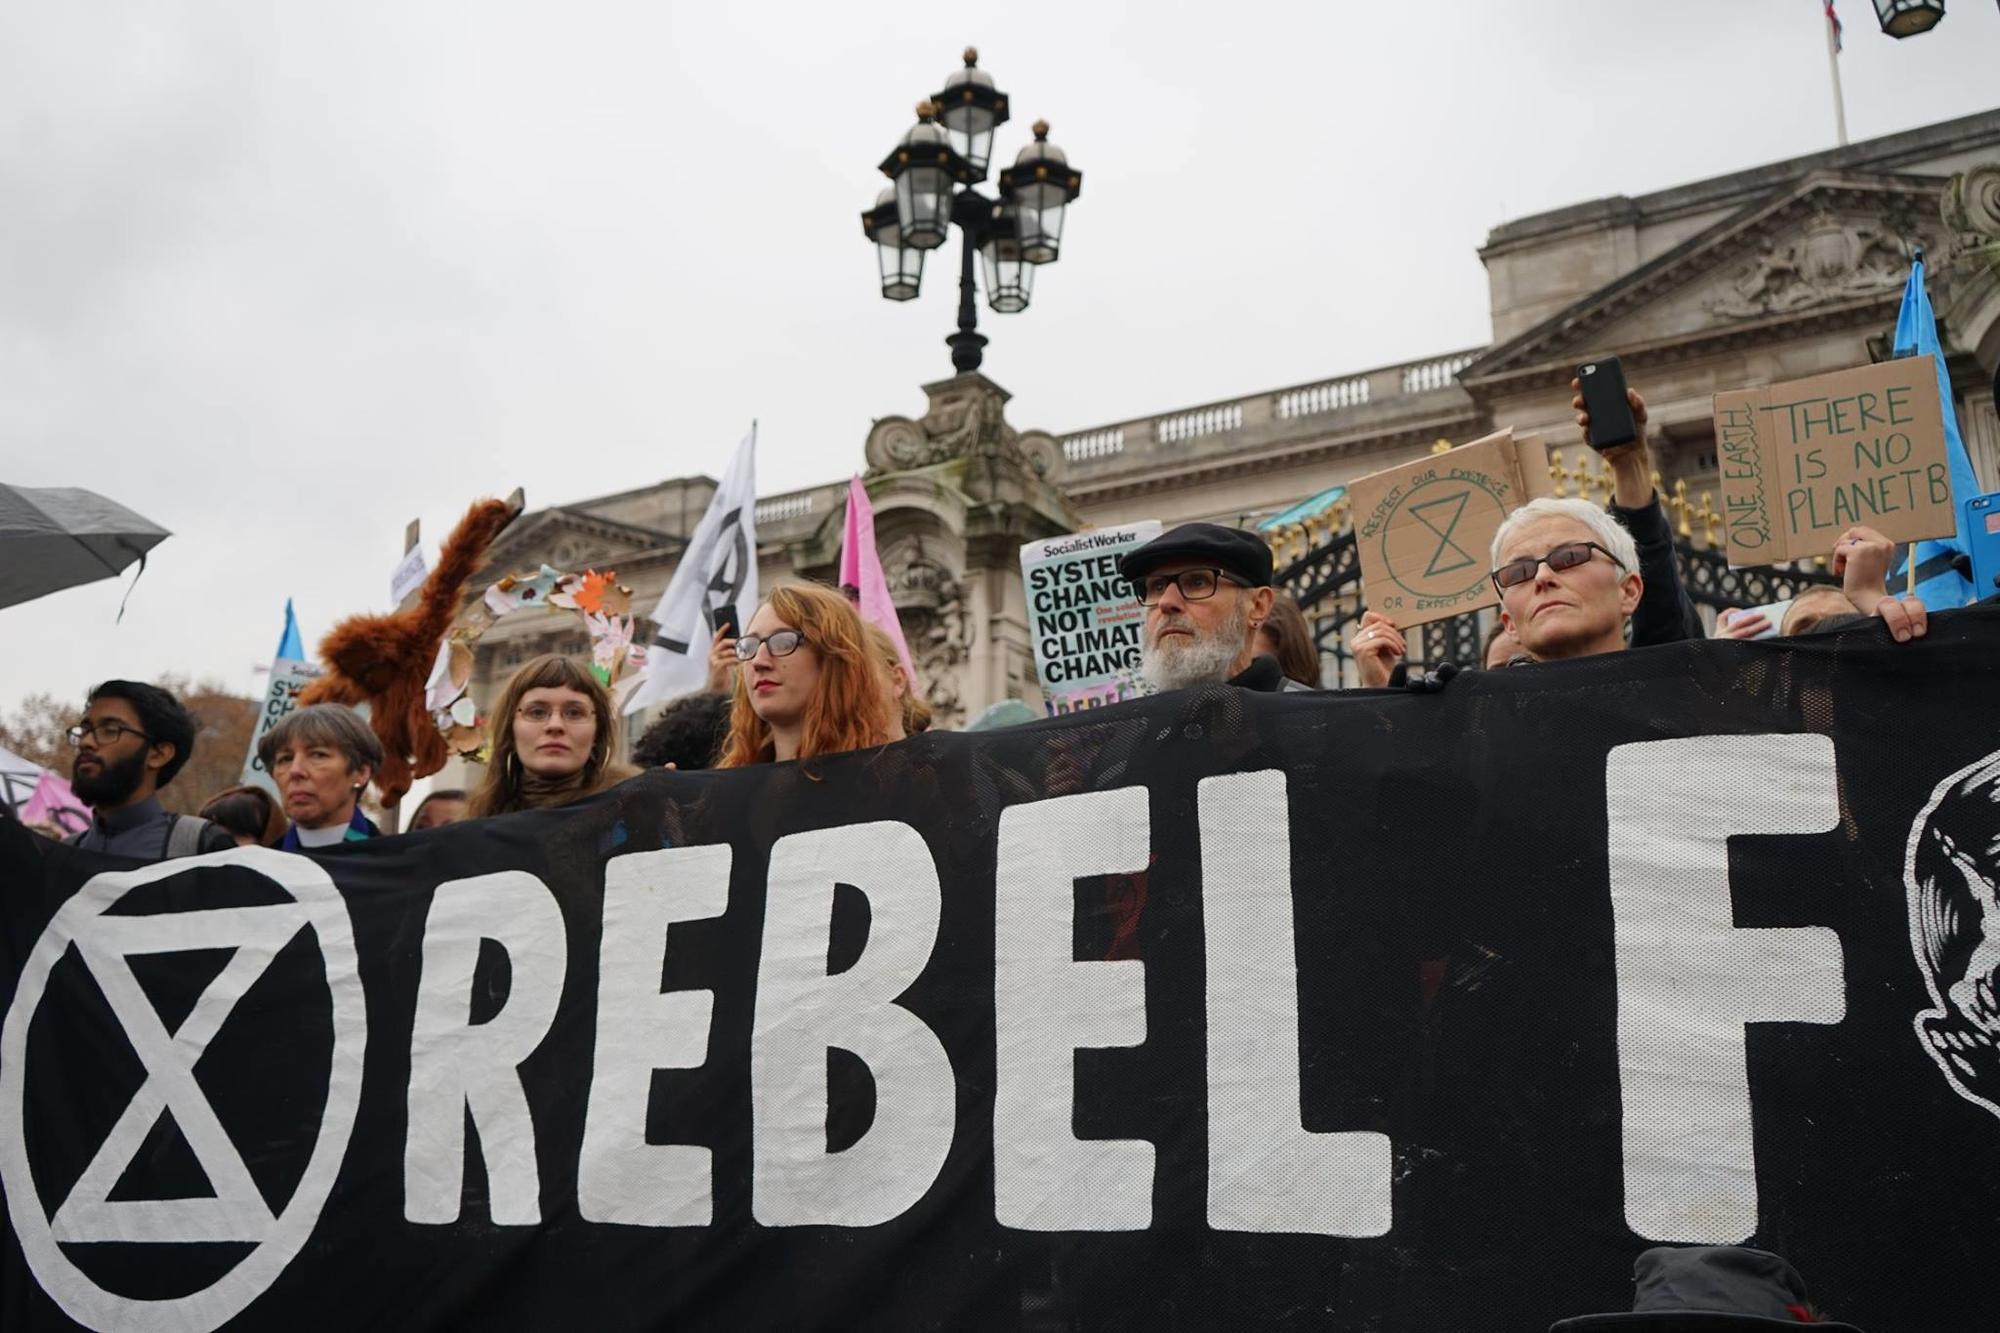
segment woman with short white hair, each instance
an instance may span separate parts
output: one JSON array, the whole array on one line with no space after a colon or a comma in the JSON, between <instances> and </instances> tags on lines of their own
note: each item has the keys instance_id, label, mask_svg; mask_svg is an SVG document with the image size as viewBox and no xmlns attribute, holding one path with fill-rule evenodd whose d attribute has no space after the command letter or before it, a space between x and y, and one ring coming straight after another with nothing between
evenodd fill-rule
<instances>
[{"instance_id":1,"label":"woman with short white hair","mask_svg":"<svg viewBox=\"0 0 2000 1333\"><path fill-rule=\"evenodd\" d=\"M1547 661L1625 649L1626 625L1638 605L1644 587L1635 540L1618 520L1589 500L1546 498L1532 500L1509 516L1494 537L1492 580L1502 600L1501 619L1532 661Z\"/></svg>"}]
</instances>

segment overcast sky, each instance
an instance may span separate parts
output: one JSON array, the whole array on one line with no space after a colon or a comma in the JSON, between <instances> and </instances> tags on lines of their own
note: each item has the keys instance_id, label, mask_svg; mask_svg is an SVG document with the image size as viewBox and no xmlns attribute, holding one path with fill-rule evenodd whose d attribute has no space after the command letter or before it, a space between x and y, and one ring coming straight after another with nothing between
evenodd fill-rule
<instances>
[{"instance_id":1,"label":"overcast sky","mask_svg":"<svg viewBox=\"0 0 2000 1333\"><path fill-rule=\"evenodd\" d=\"M1645 192L1834 145L1820 0L1433 0L1429 3L1074 3L1051 7L669 3L156 4L41 0L0 9L0 482L99 488L171 529L115 625L123 581L0 610L0 708L37 689L77 696L95 679L181 670L251 692L293 596L309 642L345 613L384 607L405 521L419 515L433 541L470 499L524 485L533 508L717 469L753 417L761 420L760 491L833 481L856 469L871 418L923 410L919 384L948 375L954 265L933 267L920 301L885 303L857 216L883 185L877 164L972 41L1017 110L995 150L1010 159L1040 115L1086 177L1057 266L1041 269L1028 313L983 317L989 373L1013 392L1012 422L1059 432L1482 343L1490 335L1479 243L1502 220L1609 194ZM1935 34L1898 43L1879 34L1864 0L1842 0L1849 130L1858 141L1994 105L2000 11L1960 0Z\"/></svg>"}]
</instances>

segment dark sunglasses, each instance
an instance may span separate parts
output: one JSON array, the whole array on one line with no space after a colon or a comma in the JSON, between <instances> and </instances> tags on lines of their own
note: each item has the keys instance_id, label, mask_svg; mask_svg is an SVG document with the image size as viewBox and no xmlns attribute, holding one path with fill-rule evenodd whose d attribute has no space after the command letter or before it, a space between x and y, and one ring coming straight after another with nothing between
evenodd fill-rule
<instances>
[{"instance_id":1,"label":"dark sunglasses","mask_svg":"<svg viewBox=\"0 0 2000 1333\"><path fill-rule=\"evenodd\" d=\"M1497 590L1501 592L1532 580L1541 564L1546 563L1552 572L1561 572L1587 563L1594 552L1603 554L1622 570L1626 567L1611 551L1594 541L1575 541L1562 544L1539 557L1521 557L1507 562L1492 571L1490 576Z\"/></svg>"},{"instance_id":2,"label":"dark sunglasses","mask_svg":"<svg viewBox=\"0 0 2000 1333\"><path fill-rule=\"evenodd\" d=\"M795 629L783 629L767 635L747 634L735 639L735 652L739 662L746 663L754 659L761 647L768 647L772 657L777 658L787 656L795 652L807 640L803 632Z\"/></svg>"}]
</instances>

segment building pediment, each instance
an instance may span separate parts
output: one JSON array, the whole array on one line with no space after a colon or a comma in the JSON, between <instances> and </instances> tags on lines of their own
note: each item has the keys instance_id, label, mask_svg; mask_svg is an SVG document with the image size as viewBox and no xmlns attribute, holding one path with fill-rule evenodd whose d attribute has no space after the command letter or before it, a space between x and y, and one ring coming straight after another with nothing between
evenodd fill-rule
<instances>
[{"instance_id":1,"label":"building pediment","mask_svg":"<svg viewBox=\"0 0 2000 1333\"><path fill-rule=\"evenodd\" d=\"M1896 302L1907 277L1913 248L1936 246L1942 179L1918 174L1815 173L1736 212L1486 353L1462 371L1459 379L1470 387L1545 376L1593 355L1618 354L1625 360L1678 359L1752 336L1760 343L1782 338L1794 324L1801 331L1876 318L1883 304Z\"/></svg>"},{"instance_id":2,"label":"building pediment","mask_svg":"<svg viewBox=\"0 0 2000 1333\"><path fill-rule=\"evenodd\" d=\"M562 508L551 508L524 516L508 528L489 551L487 566L494 573L536 569L544 563L571 572L588 568L615 568L621 560L667 550L676 551L685 544L682 539L642 527Z\"/></svg>"}]
</instances>

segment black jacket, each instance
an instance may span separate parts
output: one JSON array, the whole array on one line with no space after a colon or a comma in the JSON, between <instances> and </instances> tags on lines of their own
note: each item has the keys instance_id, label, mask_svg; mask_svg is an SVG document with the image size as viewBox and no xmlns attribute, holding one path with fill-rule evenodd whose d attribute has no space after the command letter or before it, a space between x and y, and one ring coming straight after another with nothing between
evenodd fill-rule
<instances>
[{"instance_id":1,"label":"black jacket","mask_svg":"<svg viewBox=\"0 0 2000 1333\"><path fill-rule=\"evenodd\" d=\"M1311 692L1311 688L1285 676L1276 659L1267 655L1257 655L1243 671L1228 679L1225 683L1242 688L1263 692Z\"/></svg>"},{"instance_id":2,"label":"black jacket","mask_svg":"<svg viewBox=\"0 0 2000 1333\"><path fill-rule=\"evenodd\" d=\"M1634 510L1611 504L1610 511L1633 537L1639 553L1643 589L1641 599L1631 619L1630 645L1635 648L1707 637L1706 630L1682 582L1674 550L1672 529L1656 492L1648 505Z\"/></svg>"}]
</instances>

